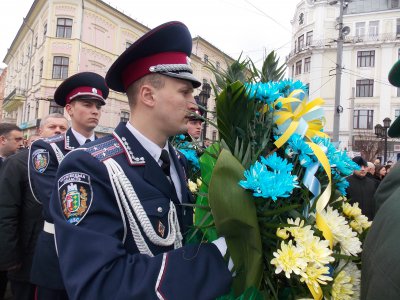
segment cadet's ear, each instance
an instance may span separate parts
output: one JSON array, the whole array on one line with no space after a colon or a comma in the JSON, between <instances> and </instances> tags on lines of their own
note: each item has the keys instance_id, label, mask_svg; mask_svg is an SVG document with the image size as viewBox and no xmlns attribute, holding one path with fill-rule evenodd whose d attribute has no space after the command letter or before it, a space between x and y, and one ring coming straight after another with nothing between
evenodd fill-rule
<instances>
[{"instance_id":1,"label":"cadet's ear","mask_svg":"<svg viewBox=\"0 0 400 300\"><path fill-rule=\"evenodd\" d=\"M145 105L149 107L153 107L155 104L155 88L150 85L145 84L141 86L139 92L139 101L140 101Z\"/></svg>"}]
</instances>

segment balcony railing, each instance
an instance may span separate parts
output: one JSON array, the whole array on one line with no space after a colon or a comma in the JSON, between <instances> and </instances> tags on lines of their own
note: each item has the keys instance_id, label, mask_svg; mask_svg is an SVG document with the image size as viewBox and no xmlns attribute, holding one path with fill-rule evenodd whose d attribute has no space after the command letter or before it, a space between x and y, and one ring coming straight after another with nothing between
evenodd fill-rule
<instances>
[{"instance_id":1,"label":"balcony railing","mask_svg":"<svg viewBox=\"0 0 400 300\"><path fill-rule=\"evenodd\" d=\"M16 110L19 106L23 104L26 99L26 91L20 88L16 88L4 99L3 104L3 110L10 112Z\"/></svg>"}]
</instances>

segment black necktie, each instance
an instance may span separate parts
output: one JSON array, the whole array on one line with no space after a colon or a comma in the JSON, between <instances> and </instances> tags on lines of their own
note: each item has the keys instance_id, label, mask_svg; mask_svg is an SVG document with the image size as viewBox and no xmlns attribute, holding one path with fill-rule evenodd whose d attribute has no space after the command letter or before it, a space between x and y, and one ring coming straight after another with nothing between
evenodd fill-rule
<instances>
[{"instance_id":1,"label":"black necktie","mask_svg":"<svg viewBox=\"0 0 400 300\"><path fill-rule=\"evenodd\" d=\"M161 167L165 175L170 178L170 160L168 151L165 149L163 149L161 153L160 159L162 162L162 163Z\"/></svg>"},{"instance_id":2,"label":"black necktie","mask_svg":"<svg viewBox=\"0 0 400 300\"><path fill-rule=\"evenodd\" d=\"M85 143L83 144L86 144L92 141L90 140L92 139L86 139Z\"/></svg>"}]
</instances>

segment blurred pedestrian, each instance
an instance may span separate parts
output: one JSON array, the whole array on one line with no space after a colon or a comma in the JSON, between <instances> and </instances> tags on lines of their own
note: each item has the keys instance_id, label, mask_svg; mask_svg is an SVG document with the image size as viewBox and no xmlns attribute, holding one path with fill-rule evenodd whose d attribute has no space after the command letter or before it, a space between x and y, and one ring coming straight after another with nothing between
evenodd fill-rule
<instances>
[{"instance_id":1,"label":"blurred pedestrian","mask_svg":"<svg viewBox=\"0 0 400 300\"><path fill-rule=\"evenodd\" d=\"M43 227L42 206L36 200L32 194L29 183L28 174L28 149L24 149L5 160L0 177L0 246L0 270L6 270L11 284L11 288L14 300L34 300L35 285L30 282L30 273L33 255L38 235ZM33 135L27 140L30 141L42 137L48 137L55 134L59 134L66 130L68 126L68 122L64 116L59 114L50 114L42 119L39 128L40 136Z\"/></svg>"},{"instance_id":2,"label":"blurred pedestrian","mask_svg":"<svg viewBox=\"0 0 400 300\"><path fill-rule=\"evenodd\" d=\"M386 169L384 165L377 165L375 168L374 179L378 182L378 186L379 185L381 181L382 181L386 174Z\"/></svg>"},{"instance_id":3,"label":"blurred pedestrian","mask_svg":"<svg viewBox=\"0 0 400 300\"><path fill-rule=\"evenodd\" d=\"M353 161L359 165L360 170L355 170L352 175L348 176L347 179L349 183L347 190L347 196L351 204L358 202L360 208L363 214L368 217L369 220L373 220L375 211L374 205L373 196L376 190L376 183L371 179L366 176L367 172L368 165L366 161L360 156L353 157Z\"/></svg>"}]
</instances>

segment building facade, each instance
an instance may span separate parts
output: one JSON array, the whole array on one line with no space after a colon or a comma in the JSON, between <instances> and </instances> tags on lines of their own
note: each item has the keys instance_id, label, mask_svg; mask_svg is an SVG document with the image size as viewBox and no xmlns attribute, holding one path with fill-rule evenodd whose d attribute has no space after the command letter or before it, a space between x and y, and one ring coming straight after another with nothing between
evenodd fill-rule
<instances>
[{"instance_id":1,"label":"building facade","mask_svg":"<svg viewBox=\"0 0 400 300\"><path fill-rule=\"evenodd\" d=\"M53 99L54 92L64 79L79 72L92 71L104 76L110 66L120 54L136 40L150 29L102 1L96 0L35 0L32 5L5 57L4 62L8 67L4 92L3 117L13 121L23 129L26 136L36 131L41 118L49 113L58 112L63 113L63 108L58 106ZM213 75L205 67L210 60L224 68L232 59L202 38L193 38L193 47L192 64L194 75L206 82L211 82ZM110 91L107 103L103 108L102 117L96 131L99 135L110 133L118 123L129 119L129 109L126 94ZM208 136L212 139L214 129L208 128ZM213 107L214 96L210 96L209 107ZM202 89L198 89L194 94L199 94Z\"/></svg>"},{"instance_id":2,"label":"building facade","mask_svg":"<svg viewBox=\"0 0 400 300\"><path fill-rule=\"evenodd\" d=\"M349 1L317 0L303 0L298 3L292 23L292 50L287 58L287 63L291 77L298 79L309 85L309 94L310 98L322 97L325 101L326 130L331 136L333 129L334 113L337 108L335 104L335 90L337 55L338 48L337 43L339 35L339 10L342 3L344 8L342 28L344 42L343 47L341 69L342 73L340 99L340 124L339 137L340 147L357 152L364 153L367 157L373 153L365 153L365 148L367 144L375 145L376 155L383 156L383 148L381 139L376 137L374 131L375 125L382 124L383 120L387 117L393 121L400 113L400 91L389 83L387 78L389 70L400 57L400 5L398 0L353 0ZM395 140L389 139L388 146L388 159L396 160L400 149Z\"/></svg>"}]
</instances>

